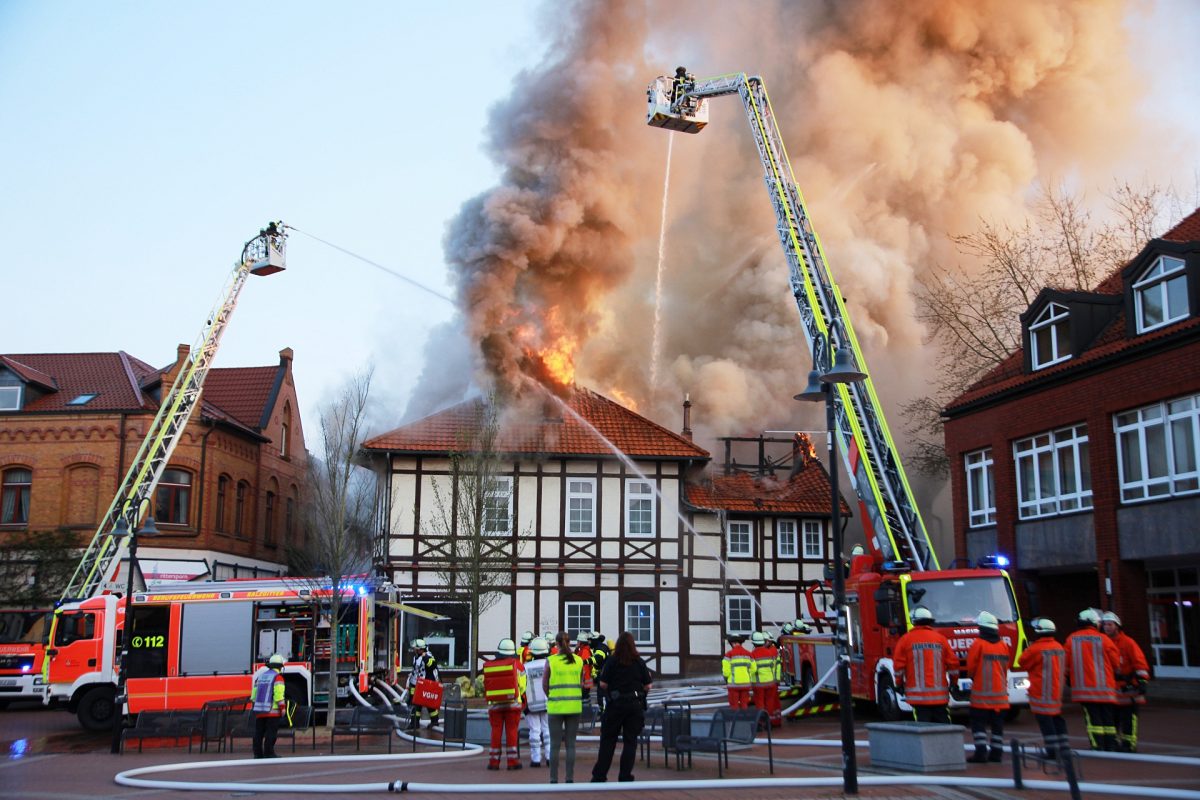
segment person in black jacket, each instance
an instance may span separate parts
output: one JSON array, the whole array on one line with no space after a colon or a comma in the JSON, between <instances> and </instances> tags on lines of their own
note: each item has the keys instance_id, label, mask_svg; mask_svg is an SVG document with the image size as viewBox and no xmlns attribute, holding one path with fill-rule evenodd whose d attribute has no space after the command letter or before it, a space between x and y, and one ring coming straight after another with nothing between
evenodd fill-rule
<instances>
[{"instance_id":1,"label":"person in black jacket","mask_svg":"<svg viewBox=\"0 0 1200 800\"><path fill-rule=\"evenodd\" d=\"M607 694L608 701L602 718L600 744L597 762L592 771L591 782L606 782L618 737L623 739L623 747L619 765L619 781L634 781L632 770L637 756L637 739L643 727L647 692L652 686L652 676L644 661L638 655L633 635L627 631L620 634L612 655L605 660L598 684Z\"/></svg>"}]
</instances>

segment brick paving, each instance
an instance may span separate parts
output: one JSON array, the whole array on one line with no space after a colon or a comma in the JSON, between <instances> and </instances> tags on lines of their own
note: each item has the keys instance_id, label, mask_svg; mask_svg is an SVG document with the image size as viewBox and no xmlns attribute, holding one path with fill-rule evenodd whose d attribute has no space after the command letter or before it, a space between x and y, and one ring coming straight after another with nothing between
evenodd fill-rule
<instances>
[{"instance_id":1,"label":"brick paving","mask_svg":"<svg viewBox=\"0 0 1200 800\"><path fill-rule=\"evenodd\" d=\"M59 711L15 707L0 713L0 745L8 755L0 768L0 796L9 800L77 800L99 798L209 798L242 797L260 793L225 789L196 792L119 786L112 779L120 771L150 765L230 761L246 754L188 753L186 746L149 748L142 754L110 755L108 735L81 732L72 715ZM452 759L430 758L367 762L351 758L316 763L295 760L285 746L282 759L157 775L164 779L310 785L363 784L399 781L435 784L484 784L490 788L548 783L547 769L487 772L482 754ZM614 798L725 800L731 792L740 800L842 797L840 751L837 747L775 745L776 778L825 778L832 786L727 788L653 788L653 781L717 781L715 758L697 755L692 768L677 773L673 761L665 767L662 750L655 750L649 766L640 760L635 771L639 783L616 785L599 796ZM1025 798L1029 800L1070 797L1065 792L969 787L962 779L1013 777L1007 754L1003 765L968 765L968 771L947 773L953 784L941 787L920 776L913 785L870 785L888 774L872 769L867 748L858 749L861 798ZM1139 785L1200 792L1200 770L1191 765L1166 765L1132 761L1107 761L1084 757L1084 780L1127 785L1128 791L1115 796L1140 797ZM1200 714L1195 707L1177 706L1148 707L1142 718L1143 753L1200 758L1195 731ZM725 780L769 777L765 744L733 755ZM778 738L839 739L836 716L788 722ZM580 742L575 774L582 791L595 758L596 743ZM1037 741L1036 725L1028 713L1007 729L1008 737ZM1076 746L1087 746L1079 735L1083 724L1072 708L1067 720ZM374 740L363 754L386 754L382 740ZM450 791L436 793L449 798L479 797L478 793ZM857 719L857 739L867 740L866 719ZM1025 780L1057 780L1055 776L1026 772ZM317 754L327 754L328 739L319 735ZM348 793L325 791L319 797L351 797ZM302 741L295 756L312 754ZM408 752L409 745L397 743L397 752ZM346 743L339 743L339 753L349 753ZM290 792L271 796L313 796Z\"/></svg>"}]
</instances>

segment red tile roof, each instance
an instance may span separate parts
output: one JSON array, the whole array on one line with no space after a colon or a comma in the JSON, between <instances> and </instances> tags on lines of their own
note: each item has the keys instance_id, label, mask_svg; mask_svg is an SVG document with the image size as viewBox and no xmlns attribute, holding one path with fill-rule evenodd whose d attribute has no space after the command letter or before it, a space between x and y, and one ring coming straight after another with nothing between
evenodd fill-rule
<instances>
[{"instance_id":1,"label":"red tile roof","mask_svg":"<svg viewBox=\"0 0 1200 800\"><path fill-rule=\"evenodd\" d=\"M706 510L722 510L738 513L753 513L800 514L829 516L831 509L831 486L826 468L817 459L807 459L804 467L794 476L783 475L760 477L746 473L715 476L701 482L685 485L685 499L689 505ZM843 499L841 512L849 515L849 508Z\"/></svg>"},{"instance_id":2,"label":"red tile roof","mask_svg":"<svg viewBox=\"0 0 1200 800\"><path fill-rule=\"evenodd\" d=\"M1030 373L1024 372L1024 350L1020 348L1007 356L1004 360L947 405L946 411L952 414L963 407L1001 394L1027 384L1038 383L1114 356L1125 351L1152 345L1168 337L1172 338L1190 330L1200 328L1200 315L1194 315L1175 324L1135 337L1127 336L1127 316L1123 307L1114 319L1088 348L1085 352L1058 364ZM1158 239L1175 242L1200 242L1200 209L1199 208ZM1102 281L1094 291L1099 294L1119 295L1124 292L1123 272L1129 264L1123 264Z\"/></svg>"},{"instance_id":3,"label":"red tile roof","mask_svg":"<svg viewBox=\"0 0 1200 800\"><path fill-rule=\"evenodd\" d=\"M59 387L52 377L36 369L7 356L0 356L0 364L7 367L27 382L35 383L47 390L57 391Z\"/></svg>"},{"instance_id":4,"label":"red tile roof","mask_svg":"<svg viewBox=\"0 0 1200 800\"><path fill-rule=\"evenodd\" d=\"M255 430L259 429L265 407L271 396L280 367L263 367L231 368L212 369L206 379L203 391L204 400L220 408L242 424Z\"/></svg>"},{"instance_id":5,"label":"red tile roof","mask_svg":"<svg viewBox=\"0 0 1200 800\"><path fill-rule=\"evenodd\" d=\"M498 453L582 456L614 456L605 439L622 452L636 458L675 459L709 459L709 453L685 438L588 389L577 387L564 402L570 412L557 402L551 400L508 410L502 417L495 447ZM485 412L484 400L480 399L462 403L368 440L363 446L364 450L406 453L448 453L462 449L465 442L473 441L481 427Z\"/></svg>"}]
</instances>

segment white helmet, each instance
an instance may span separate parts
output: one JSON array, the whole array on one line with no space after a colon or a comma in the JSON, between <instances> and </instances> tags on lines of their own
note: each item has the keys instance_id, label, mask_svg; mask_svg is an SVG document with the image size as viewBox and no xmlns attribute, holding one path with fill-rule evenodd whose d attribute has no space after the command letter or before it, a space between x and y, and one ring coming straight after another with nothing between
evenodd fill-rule
<instances>
[{"instance_id":1,"label":"white helmet","mask_svg":"<svg viewBox=\"0 0 1200 800\"><path fill-rule=\"evenodd\" d=\"M505 638L499 641L497 648L497 653L502 656L507 656L511 657L516 655L516 646L514 642L511 638Z\"/></svg>"},{"instance_id":2,"label":"white helmet","mask_svg":"<svg viewBox=\"0 0 1200 800\"><path fill-rule=\"evenodd\" d=\"M782 626L781 631L783 635L789 635L793 633L795 629L793 624L790 622L785 622Z\"/></svg>"},{"instance_id":3,"label":"white helmet","mask_svg":"<svg viewBox=\"0 0 1200 800\"><path fill-rule=\"evenodd\" d=\"M285 659L283 655L276 653L269 658L267 663L269 667L277 667L282 668L285 663Z\"/></svg>"},{"instance_id":4,"label":"white helmet","mask_svg":"<svg viewBox=\"0 0 1200 800\"><path fill-rule=\"evenodd\" d=\"M923 606L917 606L912 610L911 618L914 624L926 621L932 623L934 619L932 612L927 608Z\"/></svg>"},{"instance_id":5,"label":"white helmet","mask_svg":"<svg viewBox=\"0 0 1200 800\"><path fill-rule=\"evenodd\" d=\"M811 627L804 619L797 618L793 623L794 631L798 633L807 633L811 631Z\"/></svg>"},{"instance_id":6,"label":"white helmet","mask_svg":"<svg viewBox=\"0 0 1200 800\"><path fill-rule=\"evenodd\" d=\"M535 656L545 656L549 654L549 645L545 639L540 637L536 637L531 640L529 646L531 654Z\"/></svg>"},{"instance_id":7,"label":"white helmet","mask_svg":"<svg viewBox=\"0 0 1200 800\"><path fill-rule=\"evenodd\" d=\"M417 650L423 650L427 649L425 640L422 638L417 638L412 640L411 645L412 649Z\"/></svg>"},{"instance_id":8,"label":"white helmet","mask_svg":"<svg viewBox=\"0 0 1200 800\"><path fill-rule=\"evenodd\" d=\"M762 632L760 631L754 631L750 638L751 642L755 645L764 645L766 640Z\"/></svg>"},{"instance_id":9,"label":"white helmet","mask_svg":"<svg viewBox=\"0 0 1200 800\"><path fill-rule=\"evenodd\" d=\"M1031 626L1034 633L1040 635L1053 634L1057 631L1055 624L1051 619L1040 617L1033 620Z\"/></svg>"},{"instance_id":10,"label":"white helmet","mask_svg":"<svg viewBox=\"0 0 1200 800\"><path fill-rule=\"evenodd\" d=\"M985 611L981 611L978 616L976 621L978 626L981 628L998 629L998 620L992 613Z\"/></svg>"},{"instance_id":11,"label":"white helmet","mask_svg":"<svg viewBox=\"0 0 1200 800\"><path fill-rule=\"evenodd\" d=\"M524 645L528 645L533 638L533 635L532 631L527 630L522 633L521 639L521 643Z\"/></svg>"},{"instance_id":12,"label":"white helmet","mask_svg":"<svg viewBox=\"0 0 1200 800\"><path fill-rule=\"evenodd\" d=\"M1088 607L1079 612L1078 620L1083 623L1098 626L1101 620L1098 612L1095 609Z\"/></svg>"},{"instance_id":13,"label":"white helmet","mask_svg":"<svg viewBox=\"0 0 1200 800\"><path fill-rule=\"evenodd\" d=\"M1101 615L1101 622L1114 622L1118 627L1123 626L1120 617L1115 612L1107 611Z\"/></svg>"}]
</instances>

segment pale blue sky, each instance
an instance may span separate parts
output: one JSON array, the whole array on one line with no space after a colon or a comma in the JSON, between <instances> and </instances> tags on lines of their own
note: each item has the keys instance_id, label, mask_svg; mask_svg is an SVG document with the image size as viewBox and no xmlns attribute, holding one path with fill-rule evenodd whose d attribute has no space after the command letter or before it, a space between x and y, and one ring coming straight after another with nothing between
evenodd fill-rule
<instances>
[{"instance_id":1,"label":"pale blue sky","mask_svg":"<svg viewBox=\"0 0 1200 800\"><path fill-rule=\"evenodd\" d=\"M0 353L125 350L158 366L172 360L177 342L193 342L244 242L276 217L384 264L448 294L441 243L445 225L465 200L495 184L497 172L482 150L489 106L509 94L519 70L537 64L546 42L534 2L303 2L103 3L0 0L0 242L6 305ZM399 415L422 363L422 344L432 327L451 316L450 305L299 234L292 234L288 272L266 279L250 279L216 366L273 365L282 346L295 348L297 378L310 446L316 443L315 408L345 376L372 360L379 368L379 397ZM1163 110L1156 123L1186 127L1182 140L1200 141L1194 76L1200 73L1200 2L1161 0L1150 17L1137 23L1143 57L1156 68L1150 104Z\"/></svg>"}]
</instances>

